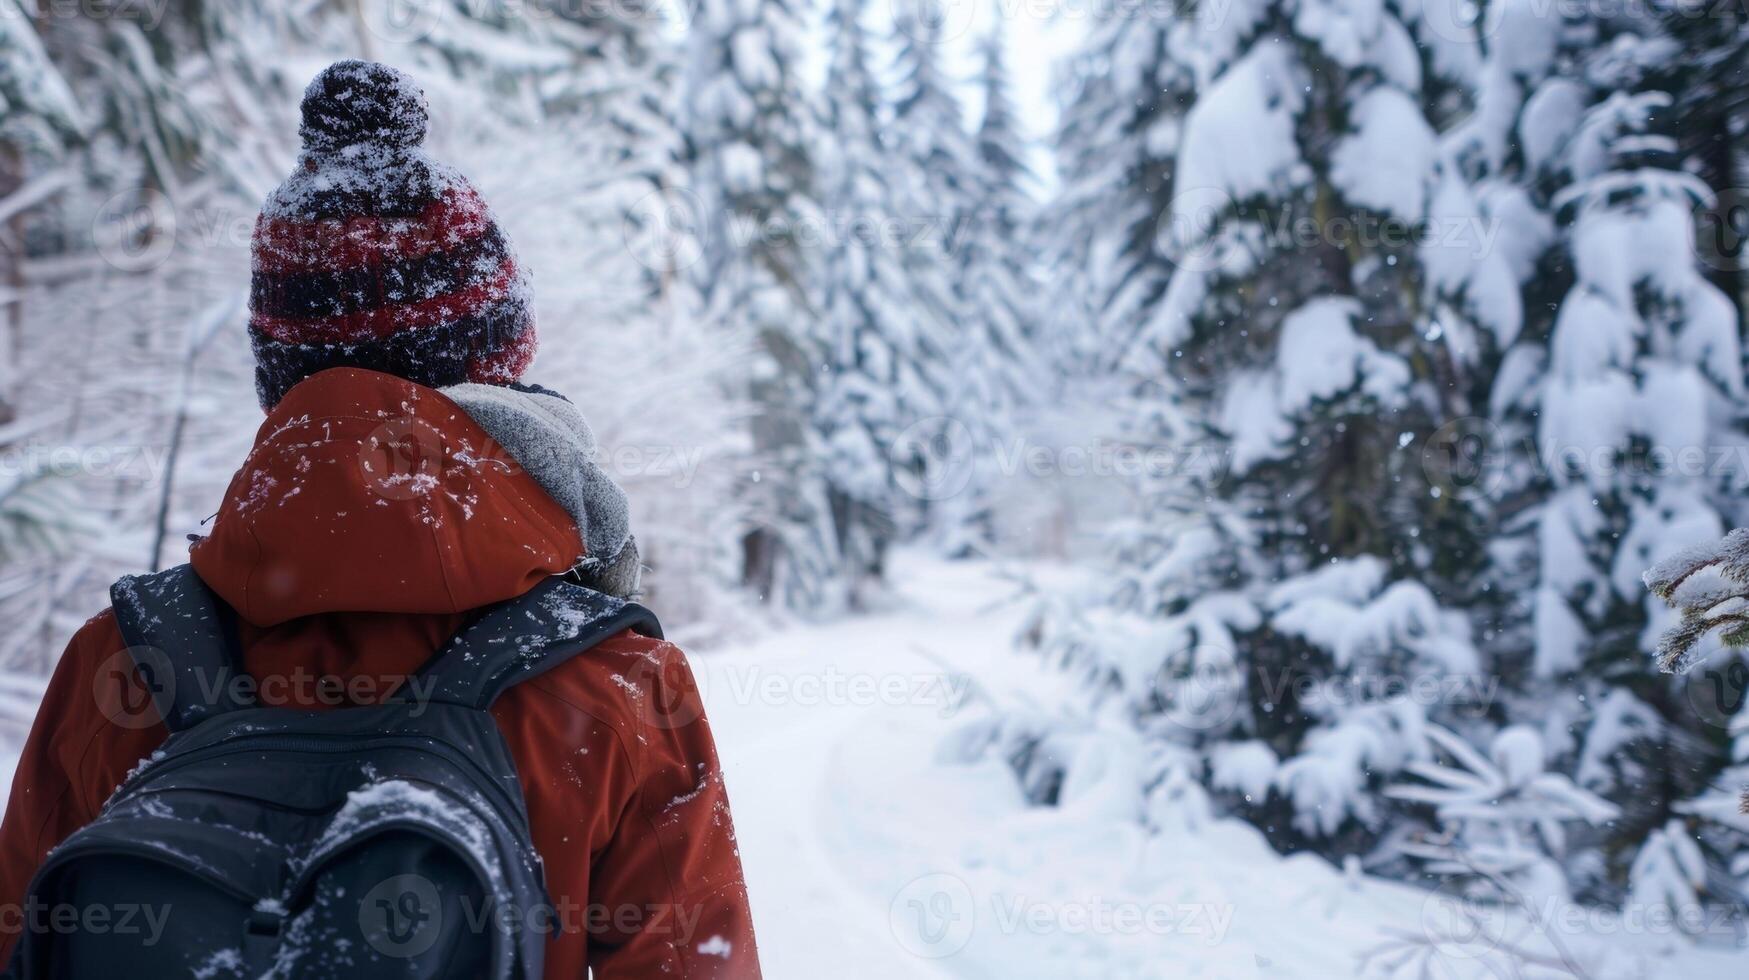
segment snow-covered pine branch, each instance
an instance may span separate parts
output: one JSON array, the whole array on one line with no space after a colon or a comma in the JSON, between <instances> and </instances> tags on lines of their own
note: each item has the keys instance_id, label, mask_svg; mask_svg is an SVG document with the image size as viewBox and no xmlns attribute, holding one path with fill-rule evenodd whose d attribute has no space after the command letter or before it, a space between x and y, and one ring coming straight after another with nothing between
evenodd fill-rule
<instances>
[{"instance_id":1,"label":"snow-covered pine branch","mask_svg":"<svg viewBox=\"0 0 1749 980\"><path fill-rule=\"evenodd\" d=\"M1657 646L1659 668L1668 673L1678 673L1692 667L1694 650L1708 635L1715 635L1725 647L1740 650L1749 647L1749 529L1737 528L1715 544L1693 546L1661 561L1643 574L1647 589L1678 611L1681 620L1662 634ZM1741 812L1749 815L1749 788L1745 788L1739 803Z\"/></svg>"},{"instance_id":2,"label":"snow-covered pine branch","mask_svg":"<svg viewBox=\"0 0 1749 980\"><path fill-rule=\"evenodd\" d=\"M1540 734L1526 725L1506 727L1495 735L1485 756L1456 734L1437 725L1426 728L1426 735L1438 753L1437 759L1409 763L1404 772L1423 782L1395 784L1385 791L1393 798L1433 806L1441 825L1440 832L1404 846L1407 853L1430 862L1434 873L1464 873L1473 868L1516 881L1532 895L1554 894L1565 901L1569 896L1558 862L1565 857L1566 835L1562 825L1572 821L1596 826L1619 816L1618 807L1576 785L1567 776L1546 770L1546 749Z\"/></svg>"}]
</instances>

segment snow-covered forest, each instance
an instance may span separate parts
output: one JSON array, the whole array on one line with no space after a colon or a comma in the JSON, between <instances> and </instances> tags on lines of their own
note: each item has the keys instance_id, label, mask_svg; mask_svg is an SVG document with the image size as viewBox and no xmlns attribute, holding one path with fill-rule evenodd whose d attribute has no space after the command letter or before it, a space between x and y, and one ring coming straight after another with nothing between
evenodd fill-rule
<instances>
[{"instance_id":1,"label":"snow-covered forest","mask_svg":"<svg viewBox=\"0 0 1749 980\"><path fill-rule=\"evenodd\" d=\"M494 208L530 275L543 344L530 378L576 399L601 439L603 463L630 495L650 604L694 657L719 731L770 976L1740 976L1749 965L1749 659L1745 621L1749 512L1749 407L1744 354L1749 167L1749 17L1740 5L1674 0L1208 0L1019 4L998 0L228 0L59 3L0 0L0 742L15 753L56 656L120 574L176 564L217 505L259 422L247 334L251 235L262 200L294 167L302 86L337 57L385 60L417 78L430 103L429 152L464 171ZM806 701L795 677L911 684L905 697ZM1068 929L1066 919L1102 903L1169 914L1168 927ZM1042 34L1072 39L1041 80L1016 69ZM1231 913L1218 941L1186 928L1196 907ZM780 728L815 743L799 759L765 748Z\"/></svg>"}]
</instances>

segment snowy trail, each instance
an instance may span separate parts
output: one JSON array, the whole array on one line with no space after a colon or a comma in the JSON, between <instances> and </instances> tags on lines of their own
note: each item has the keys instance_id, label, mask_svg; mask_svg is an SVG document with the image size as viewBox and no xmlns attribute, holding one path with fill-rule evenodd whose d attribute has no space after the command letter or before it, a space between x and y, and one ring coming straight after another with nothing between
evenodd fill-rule
<instances>
[{"instance_id":1,"label":"snowy trail","mask_svg":"<svg viewBox=\"0 0 1749 980\"><path fill-rule=\"evenodd\" d=\"M1109 792L1096 791L1060 809L1026 807L1002 762L952 766L935 761L943 739L985 710L976 699L962 705L950 676L962 672L999 697L1062 685L1009 646L1025 606L1002 601L1015 590L985 565L941 563L908 556L896 564L893 609L843 622L792 630L695 660L724 762L767 975L774 980L833 978L1224 978L1361 976L1359 956L1395 935L1424 935L1449 906L1422 889L1343 872L1314 855L1279 856L1248 826L1187 811L1171 815L1183 827L1145 835L1134 818L1142 803L1116 788L1134 784L1114 757ZM1615 933L1606 959L1586 964L1597 977L1739 977L1749 962L1739 950L1696 950L1678 936L1637 934L1601 918L1591 930ZM1473 949L1448 943L1430 976L1489 976Z\"/></svg>"},{"instance_id":2,"label":"snowy trail","mask_svg":"<svg viewBox=\"0 0 1749 980\"><path fill-rule=\"evenodd\" d=\"M1007 601L1014 589L984 566L909 561L900 568L893 610L841 623L792 630L753 645L695 659L727 775L769 978L859 977L1153 976L1143 958L1125 958L1092 931L1016 929L1007 918L1068 906L1054 897L1072 878L1072 865L1039 864L1038 857L1061 850L1056 819L1027 813L1001 766L947 767L932 765L938 743L961 723L965 673L987 690L1022 686L1034 669L1008 646L1024 607ZM1004 866L1035 886L1014 890L1017 907L986 907L988 895L971 893L965 848L973 843L970 865ZM1127 867L1141 855L1142 837L1128 826L1103 838L1112 866ZM995 825L1019 817L1011 842ZM1044 942L1014 945L1017 931Z\"/></svg>"},{"instance_id":3,"label":"snowy trail","mask_svg":"<svg viewBox=\"0 0 1749 980\"><path fill-rule=\"evenodd\" d=\"M757 910L762 957L768 977L950 977L899 948L888 927L885 904L856 887L818 829L834 810L829 794L840 747L874 716L905 709L877 691L881 679L940 678L941 669L909 649L894 646L891 638L912 635L926 625L915 610L859 619L851 630L842 624L793 630L750 647L693 659L728 776L744 863Z\"/></svg>"},{"instance_id":4,"label":"snowy trail","mask_svg":"<svg viewBox=\"0 0 1749 980\"><path fill-rule=\"evenodd\" d=\"M1108 776L1061 808L1029 808L1002 761L950 765L936 760L944 740L986 710L979 698L965 699L963 676L1000 699L1043 699L1063 684L1009 645L1026 607L988 565L943 563L904 555L894 566L899 588L888 611L824 625L793 629L693 659L724 763L765 967L770 980L953 980L1357 977L1360 954L1394 935L1422 935L1443 917L1441 900L1418 888L1342 872L1317 856L1278 856L1246 824L1212 819L1187 806L1155 818L1165 829L1151 835L1140 830L1134 775L1121 757L1102 759ZM1598 914L1580 929L1609 936L1601 959L1586 964L1596 979L1742 977L1749 960L1740 949L1696 949L1682 937L1624 926ZM1431 977L1489 977L1473 950L1458 943L1440 958ZM0 754L0 771L11 769L15 748Z\"/></svg>"},{"instance_id":5,"label":"snowy trail","mask_svg":"<svg viewBox=\"0 0 1749 980\"><path fill-rule=\"evenodd\" d=\"M1021 917L1097 914L1099 902L1070 900L1077 859L1064 852L1062 815L1027 811L1001 766L947 767L932 765L938 743L961 723L963 690L952 677L962 671L986 688L1022 687L1034 669L1008 646L1024 607L1004 601L1014 590L984 566L911 561L902 564L893 610L841 623L792 630L745 647L695 659L729 782L767 975L777 980L821 977L1106 977L1186 975L1181 964L1149 966L1162 950L1145 948L1128 955L1096 929L1015 927ZM1069 832L1101 853L1096 866L1130 868L1145 854L1144 840L1131 826L1113 826L1110 833ZM977 867L999 868L1005 886L985 894ZM1010 902L990 903L999 890Z\"/></svg>"}]
</instances>

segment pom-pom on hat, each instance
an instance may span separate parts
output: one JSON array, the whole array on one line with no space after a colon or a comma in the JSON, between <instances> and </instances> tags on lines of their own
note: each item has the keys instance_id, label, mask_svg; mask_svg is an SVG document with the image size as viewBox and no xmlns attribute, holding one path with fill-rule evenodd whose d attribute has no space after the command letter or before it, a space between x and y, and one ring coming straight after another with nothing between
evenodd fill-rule
<instances>
[{"instance_id":1,"label":"pom-pom on hat","mask_svg":"<svg viewBox=\"0 0 1749 980\"><path fill-rule=\"evenodd\" d=\"M258 396L269 408L302 379L330 367L349 366L387 372L434 388L466 382L505 384L519 379L535 353L536 335L526 278L489 208L462 174L432 160L420 149L429 123L425 96L410 77L386 65L347 59L318 73L303 95L299 133L304 146L295 171L265 202L253 234L250 336L255 355Z\"/></svg>"}]
</instances>

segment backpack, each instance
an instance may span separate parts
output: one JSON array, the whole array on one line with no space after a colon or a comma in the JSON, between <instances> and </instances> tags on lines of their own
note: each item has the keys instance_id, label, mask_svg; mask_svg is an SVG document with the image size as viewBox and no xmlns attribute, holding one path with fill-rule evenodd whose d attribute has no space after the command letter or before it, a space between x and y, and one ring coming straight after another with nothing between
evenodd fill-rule
<instances>
[{"instance_id":1,"label":"backpack","mask_svg":"<svg viewBox=\"0 0 1749 980\"><path fill-rule=\"evenodd\" d=\"M162 747L126 778L95 818L49 854L31 883L28 904L47 926L25 930L8 973L27 978L85 978L106 976L540 978L546 941L557 927L512 759L489 708L504 691L629 628L660 638L660 626L649 610L556 578L480 614L389 700L322 711L258 706L235 654L234 615L185 565L154 575L122 578L111 590L113 607L137 670L171 734Z\"/></svg>"}]
</instances>

